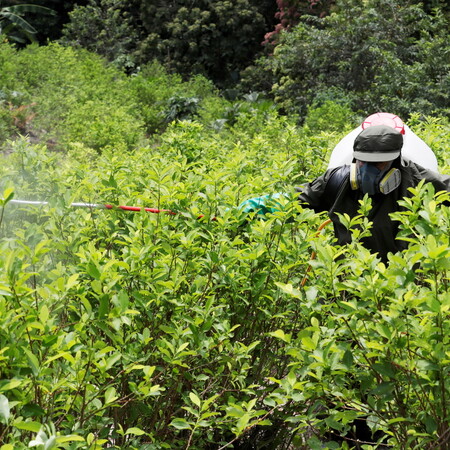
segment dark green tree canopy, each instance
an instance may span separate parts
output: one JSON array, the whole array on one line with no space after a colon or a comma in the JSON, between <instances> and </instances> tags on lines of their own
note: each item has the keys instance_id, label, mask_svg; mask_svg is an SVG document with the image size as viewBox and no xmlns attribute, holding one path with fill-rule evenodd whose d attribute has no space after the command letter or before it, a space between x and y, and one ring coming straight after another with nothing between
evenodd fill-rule
<instances>
[{"instance_id":1,"label":"dark green tree canopy","mask_svg":"<svg viewBox=\"0 0 450 450\"><path fill-rule=\"evenodd\" d=\"M339 0L335 11L323 18L303 17L298 25L289 32L282 33L281 39L272 56L262 59L256 71L259 79L265 79L261 74L265 69L266 80L271 80L273 96L286 112L304 114L311 103L338 96L350 103L355 110L367 111L388 110L405 117L416 111L427 115L439 110L448 113L450 84L450 45L448 39L449 19L437 8L432 15L426 14L422 6L410 1L388 0L370 0L363 2L352 0Z\"/></svg>"},{"instance_id":2,"label":"dark green tree canopy","mask_svg":"<svg viewBox=\"0 0 450 450\"><path fill-rule=\"evenodd\" d=\"M129 64L132 59L136 65L143 65L156 59L163 63L168 69L187 77L193 74L205 75L220 85L236 81L239 73L262 49L261 43L268 26L273 26L269 18L274 12L273 6L264 1L262 6L256 6L254 0L216 1L199 0L195 2L185 0L178 0L171 2L145 1L135 0L124 5L120 0L90 0L88 5L76 7L70 14L70 22L65 26L64 39L66 43L79 45L97 52L101 54L111 61L116 61L125 54Z\"/></svg>"},{"instance_id":3,"label":"dark green tree canopy","mask_svg":"<svg viewBox=\"0 0 450 450\"><path fill-rule=\"evenodd\" d=\"M87 5L75 7L69 14L70 22L63 30L63 35L61 42L78 47L85 48L102 56L119 66L128 69L133 68L135 64L134 54L139 41L138 33L129 12L123 9L123 2L119 0L90 0Z\"/></svg>"},{"instance_id":4,"label":"dark green tree canopy","mask_svg":"<svg viewBox=\"0 0 450 450\"><path fill-rule=\"evenodd\" d=\"M184 75L195 74L203 74L220 83L237 77L238 73L260 49L265 30L264 17L249 0L224 1L220 0L209 1L203 0L192 2L185 0L179 0L166 4L164 8L156 2L141 2L141 19L145 37L139 45L139 59L144 62L157 58L174 71Z\"/></svg>"},{"instance_id":5,"label":"dark green tree canopy","mask_svg":"<svg viewBox=\"0 0 450 450\"><path fill-rule=\"evenodd\" d=\"M37 30L36 37L42 43L60 37L62 24L66 22L61 40L64 44L82 47L99 54L120 67L133 72L156 59L172 73L177 73L187 79L194 74L203 74L220 87L234 87L240 79L242 92L259 91L269 92L285 112L305 115L309 105L329 100L344 102L356 111L390 110L405 117L415 111L425 114L441 113L448 114L449 94L449 5L444 0L367 0L363 1L353 0L235 0L174 0L170 2L135 0L78 0L28 0L32 8L20 16ZM20 5L18 0L0 2L3 13L1 27L11 26L11 12ZM57 16L44 16L32 12L33 7L47 7L57 12ZM261 44L274 28L277 32L270 48ZM287 18L293 19L286 25Z\"/></svg>"}]
</instances>

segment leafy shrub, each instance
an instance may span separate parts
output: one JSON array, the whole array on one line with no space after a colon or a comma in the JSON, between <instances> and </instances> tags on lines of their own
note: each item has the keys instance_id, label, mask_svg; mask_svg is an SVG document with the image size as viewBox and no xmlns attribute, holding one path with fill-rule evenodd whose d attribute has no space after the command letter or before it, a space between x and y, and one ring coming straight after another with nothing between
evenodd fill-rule
<instances>
[{"instance_id":1,"label":"leafy shrub","mask_svg":"<svg viewBox=\"0 0 450 450\"><path fill-rule=\"evenodd\" d=\"M327 99L322 105L313 104L309 108L303 125L315 133L318 133L322 131L334 131L339 132L346 131L350 131L352 125L355 121L355 115L351 109L350 106L337 103Z\"/></svg>"},{"instance_id":2,"label":"leafy shrub","mask_svg":"<svg viewBox=\"0 0 450 450\"><path fill-rule=\"evenodd\" d=\"M236 205L256 191L288 190L296 178L298 132L286 119L273 116L264 124L250 116L242 116L231 130L223 130L221 143L216 132L196 122L175 122L169 126L158 148L142 148L123 156L108 150L95 157L78 144L69 154L49 153L44 146L31 146L25 139L17 141L1 169L2 192L14 185L16 198L47 200L49 204L35 207L6 204L2 218L1 323L1 345L6 363L0 382L2 438L12 443L56 439L60 446L112 445L118 447L139 447L145 440L159 446L183 447L189 440L194 447L230 440L243 432L246 424L264 424L251 395L254 358L261 358L260 342L283 318L268 326L269 317L280 307L288 312L291 307L270 299L274 281L280 277L285 281L307 263L309 247L306 231L292 241L285 234L288 216L245 226ZM123 204L129 202L180 211L177 216L68 208L71 201ZM19 307L28 319L10 324ZM313 153L305 152L301 161L305 168ZM28 335L21 332L30 323L38 324ZM266 360L264 374L279 362ZM240 411L248 411L248 419L237 420ZM256 326L260 321L266 330L260 336ZM54 424L45 428L36 436L43 422ZM32 283L28 283L32 263ZM114 420L114 409L121 412Z\"/></svg>"},{"instance_id":3,"label":"leafy shrub","mask_svg":"<svg viewBox=\"0 0 450 450\"><path fill-rule=\"evenodd\" d=\"M0 100L0 142L4 142L12 133L13 129L13 120L10 113L9 108L6 107L5 102Z\"/></svg>"},{"instance_id":4,"label":"leafy shrub","mask_svg":"<svg viewBox=\"0 0 450 450\"><path fill-rule=\"evenodd\" d=\"M298 447L319 445L337 449L339 440L351 439L355 422L364 421L393 447L422 447L445 438L443 400L448 396L447 363L442 354L448 334L445 323L448 258L448 209L440 206L449 194L434 196L431 190L417 188L399 216L405 238L413 237L408 251L392 257L387 268L358 243L370 227L363 215L371 206L363 203L362 216L352 221L354 243L342 248L334 246L331 231L317 237L316 230L322 218L290 201L268 220L245 223L235 205L250 192L288 190L296 178L311 177L318 160L313 149L303 152L303 174L295 158L304 146L314 146L308 135L295 134L285 119L273 120L252 136L243 133L250 121L237 122L230 137L224 130L222 143L214 140L217 134L194 122L176 122L167 129L160 146L151 153L145 147L123 156L106 151L92 165L85 149L65 156L19 140L0 170L4 202L1 215L0 336L3 362L0 389L0 432L4 441L17 446L54 440L62 448L102 447L137 448L149 442L158 447L195 448L245 442L263 434L273 445L290 442ZM69 207L71 201L142 204L179 211L177 216ZM33 207L10 204L11 185L17 197L49 200L47 205ZM317 260L309 262L312 249L317 250ZM302 283L310 263L312 268L303 288Z\"/></svg>"},{"instance_id":5,"label":"leafy shrub","mask_svg":"<svg viewBox=\"0 0 450 450\"><path fill-rule=\"evenodd\" d=\"M402 225L402 236L411 242L409 248L400 255L392 256L387 268L358 244L358 232L352 246L340 249L318 248L319 258L313 265L317 284L302 292L293 288L290 284L280 285L284 292L298 299L302 309L301 314L311 324L295 335L280 332L279 337L289 336L286 354L290 356L291 370L286 378L274 381L279 387L273 393L273 404L282 404L288 399L295 400L289 412L284 410L287 420L295 423L301 443L303 431L313 422L318 429L318 438L310 438L309 445L320 445L320 437L329 432L336 444L346 435L351 443L351 433L356 421L364 420L373 432L378 432L379 441L397 448L432 448L437 442L446 442L448 394L450 386L444 374L448 369L448 363L442 352L447 344L446 305L448 286L444 279L448 270L448 209L441 206L450 199L448 193L434 194L432 187L418 186L411 198L403 202L406 210L394 216ZM368 223L361 222L363 233L367 231ZM357 219L350 225L355 227Z\"/></svg>"},{"instance_id":6,"label":"leafy shrub","mask_svg":"<svg viewBox=\"0 0 450 450\"><path fill-rule=\"evenodd\" d=\"M83 141L85 136L87 144L100 151L103 146L112 147L116 145L130 149L135 146L143 134L143 124L136 111L136 104L127 83L125 75L111 66L107 66L99 57L82 50L76 50L53 44L46 47L31 46L16 52L2 72L10 79L11 88L22 93L22 104L36 103L34 110L36 114L27 132L41 139L55 141L60 148L75 140Z\"/></svg>"},{"instance_id":7,"label":"leafy shrub","mask_svg":"<svg viewBox=\"0 0 450 450\"><path fill-rule=\"evenodd\" d=\"M71 80L72 91L60 90L72 114L64 116L73 139L67 139L68 152L56 152L23 138L13 140L0 168L0 433L1 442L19 449L42 445L52 448L197 448L243 446L262 439L274 448L291 445L302 448L353 446L353 430L361 421L369 425L369 440L383 439L395 448L431 448L433 442L445 444L448 384L446 375L448 246L448 194L435 196L426 186L415 189L396 218L411 246L402 254L393 255L387 267L361 246L360 239L371 230L365 215L372 205L362 202L361 215L348 223L355 239L351 245L337 248L330 228L318 236L317 230L324 218L298 206L292 187L321 174L333 144L345 130L311 133L255 95L242 100L232 126L213 129L210 118L221 116L230 102L214 98L204 80L173 85L178 92L160 90L155 98L168 99L174 95L204 98L198 119L172 121L157 138L142 147L131 144L138 136L130 111L121 109L100 123L121 87L140 116L138 99L151 98L153 79L136 75L131 94L124 77L110 68L106 73L111 92L102 84L95 88L74 71L60 69L60 80ZM410 124L428 142L433 142L441 162L449 152L447 121L414 116ZM285 191L276 212L263 220L244 216L236 206L247 197ZM27 64L19 87L32 100L34 91L50 93ZM42 52L50 73L56 76L50 55L73 62L78 52L69 49L41 50L31 46L27 52ZM149 206L174 212L157 214L98 208L94 204ZM45 201L36 205L13 204L14 199ZM101 65L92 64L93 83L98 72L106 76ZM81 73L86 75L89 58L80 58ZM99 130L98 135L82 137L82 131ZM110 140L123 139L121 148L119 152ZM130 141L115 133L123 128ZM100 154L93 148L96 141L102 147ZM160 74L163 83L173 78ZM57 91L56 80L47 81ZM163 101L153 112L163 110ZM85 207L71 205L87 201Z\"/></svg>"},{"instance_id":8,"label":"leafy shrub","mask_svg":"<svg viewBox=\"0 0 450 450\"><path fill-rule=\"evenodd\" d=\"M115 105L108 105L102 102L86 101L82 108L76 109L66 120L65 124L70 130L70 135L62 139L62 142L68 144L74 141L80 142L100 152L109 149L114 149L119 152L123 150L129 150L133 148L143 139L142 124L136 117L135 113L124 107L115 107Z\"/></svg>"},{"instance_id":9,"label":"leafy shrub","mask_svg":"<svg viewBox=\"0 0 450 450\"><path fill-rule=\"evenodd\" d=\"M3 70L0 70L0 81L1 91L4 93L8 91L13 89L15 81L14 74L12 70L14 57L16 52L12 46L4 42L0 42L0 66Z\"/></svg>"},{"instance_id":10,"label":"leafy shrub","mask_svg":"<svg viewBox=\"0 0 450 450\"><path fill-rule=\"evenodd\" d=\"M244 95L242 101L235 99L228 108L225 109L221 118L216 120L215 126L219 128L225 124L232 126L236 124L240 117L248 116L252 116L256 119L255 122L260 121L263 125L276 110L276 105L270 100L263 98L259 92L252 92L251 93Z\"/></svg>"},{"instance_id":11,"label":"leafy shrub","mask_svg":"<svg viewBox=\"0 0 450 450\"><path fill-rule=\"evenodd\" d=\"M450 146L448 138L449 120L444 118L434 117L422 117L418 114L413 114L408 122L408 124L415 133L417 134L427 143L437 156L440 168L444 171L450 166L449 161L449 156Z\"/></svg>"},{"instance_id":12,"label":"leafy shrub","mask_svg":"<svg viewBox=\"0 0 450 450\"><path fill-rule=\"evenodd\" d=\"M130 78L129 83L138 104L139 115L143 118L148 133L154 133L163 131L168 121L182 117L170 112L170 98L198 99L195 103L201 108L194 108L203 122L207 123L212 121L224 107L225 101L220 98L212 83L202 76L193 77L188 81L183 81L180 75L171 74L159 63L155 61L143 67L139 73Z\"/></svg>"},{"instance_id":13,"label":"leafy shrub","mask_svg":"<svg viewBox=\"0 0 450 450\"><path fill-rule=\"evenodd\" d=\"M164 113L164 118L167 123L171 122L175 120L185 120L190 118L194 118L198 113L199 103L199 98L195 97L178 97L170 97L168 101L167 109Z\"/></svg>"}]
</instances>

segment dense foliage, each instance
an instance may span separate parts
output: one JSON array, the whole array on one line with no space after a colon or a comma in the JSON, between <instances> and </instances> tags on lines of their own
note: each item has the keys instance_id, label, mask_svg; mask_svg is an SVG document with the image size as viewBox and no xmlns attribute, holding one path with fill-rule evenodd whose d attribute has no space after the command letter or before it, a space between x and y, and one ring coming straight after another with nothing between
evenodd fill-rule
<instances>
[{"instance_id":1,"label":"dense foliage","mask_svg":"<svg viewBox=\"0 0 450 450\"><path fill-rule=\"evenodd\" d=\"M71 46L84 48L106 58L117 66L130 69L136 67L135 54L139 35L128 13L123 8L123 2L116 0L102 0L98 2L92 1L85 6L79 5L70 12L70 26L65 27L63 42L69 42Z\"/></svg>"},{"instance_id":2,"label":"dense foliage","mask_svg":"<svg viewBox=\"0 0 450 450\"><path fill-rule=\"evenodd\" d=\"M170 75L157 63L142 68L139 75L128 78L113 66L109 66L98 56L83 50L75 50L54 44L44 47L30 46L20 52L5 44L0 47L0 60L2 64L0 75L0 113L5 118L0 123L0 136L4 139L17 132L31 136L35 140L44 141L57 148L70 146L72 142L82 141L91 148L98 150L113 146L116 150L132 148L149 133L165 127L168 122L179 117L184 112L179 109L183 101L196 99L206 104L210 101L220 102L211 83L201 77L182 83L180 76ZM207 113L200 109L199 114Z\"/></svg>"},{"instance_id":3,"label":"dense foliage","mask_svg":"<svg viewBox=\"0 0 450 450\"><path fill-rule=\"evenodd\" d=\"M301 16L307 14L323 16L329 13L331 8L335 4L335 0L277 0L277 11L275 15L278 21L274 29L266 34L263 44L269 46L276 46L280 31L288 32L293 27L298 24Z\"/></svg>"},{"instance_id":4,"label":"dense foliage","mask_svg":"<svg viewBox=\"0 0 450 450\"><path fill-rule=\"evenodd\" d=\"M425 115L437 114L449 117L449 46L448 35L450 12L448 3L440 0L419 1L415 0L370 0L362 2L355 0L285 0L271 1L241 0L234 2L221 0L189 2L184 0L165 3L136 0L125 2L114 0L88 0L77 3L33 0L32 5L47 6L58 14L53 17L25 13L19 16L42 33L37 35L41 42L46 42L41 30L48 28L52 39L63 33L59 43L95 52L129 73L137 73L156 60L170 73L181 75L185 81L192 75L203 75L233 99L236 93L247 94L257 91L272 98L284 113L297 115L302 123L310 106L317 107L330 100L351 108L357 115L369 110L392 111L406 118L415 112ZM0 24L3 11L19 7L18 2L13 0L0 9ZM4 34L12 41L16 37L5 30Z\"/></svg>"},{"instance_id":5,"label":"dense foliage","mask_svg":"<svg viewBox=\"0 0 450 450\"><path fill-rule=\"evenodd\" d=\"M65 28L63 41L75 45L79 45L99 53L122 66L129 67L145 64L157 59L169 70L184 75L202 74L222 85L228 85L238 79L239 73L258 52L266 30L265 9L261 5L257 6L250 0L225 1L221 0L193 2L182 0L166 3L162 6L156 2L133 2L130 6L116 0L90 0L87 6L77 6L70 14L70 21Z\"/></svg>"},{"instance_id":6,"label":"dense foliage","mask_svg":"<svg viewBox=\"0 0 450 450\"><path fill-rule=\"evenodd\" d=\"M388 0L370 0L366 2L351 0L338 0L332 14L323 18L303 17L297 26L282 34L272 56L261 59L253 71L248 70L246 86L259 86L263 89L271 89L276 101L286 112L304 115L309 105L315 102L319 104L327 99L336 100L349 105L356 111L378 110L393 111L405 118L413 112L428 114L437 112L449 116L450 73L449 18L437 10L432 14L426 14L421 6L408 1Z\"/></svg>"},{"instance_id":7,"label":"dense foliage","mask_svg":"<svg viewBox=\"0 0 450 450\"><path fill-rule=\"evenodd\" d=\"M330 229L319 235L316 230L325 218L297 205L292 187L323 172L330 151L344 133L359 123L348 107L330 101L310 110L301 129L295 119L280 116L270 103L253 94L231 104L218 96L210 83L200 76L186 83L154 63L137 76L127 77L92 54L55 45L18 51L3 43L0 47L2 161L0 175L0 441L2 450L36 447L76 449L251 448L255 441L262 448L375 448L378 441L397 449L443 448L448 445L450 384L448 378L450 222L449 193L434 194L429 186L419 186L404 203L405 211L396 216L409 249L391 257L387 267L359 244L371 228L365 216L371 207L369 199L361 202L361 215L348 223L354 238L352 245L336 246ZM436 152L443 172L450 172L448 120L413 115L408 123ZM263 220L245 217L236 206L249 196L284 191L288 197L277 200L278 211ZM166 208L177 214L157 214L70 206L74 202ZM13 203L14 198L48 202L37 206Z\"/></svg>"}]
</instances>

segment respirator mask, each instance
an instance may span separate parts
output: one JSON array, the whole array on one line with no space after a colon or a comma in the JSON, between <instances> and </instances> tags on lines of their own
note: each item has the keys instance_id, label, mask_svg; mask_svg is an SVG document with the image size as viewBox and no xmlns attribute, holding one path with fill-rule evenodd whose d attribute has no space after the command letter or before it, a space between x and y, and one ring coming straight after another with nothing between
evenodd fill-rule
<instances>
[{"instance_id":1,"label":"respirator mask","mask_svg":"<svg viewBox=\"0 0 450 450\"><path fill-rule=\"evenodd\" d=\"M401 184L401 174L399 169L391 168L392 162L383 170L378 169L375 164L367 162L362 164L352 163L350 169L350 184L352 189L355 190L360 189L363 194L373 195L378 193L388 194L396 189Z\"/></svg>"}]
</instances>

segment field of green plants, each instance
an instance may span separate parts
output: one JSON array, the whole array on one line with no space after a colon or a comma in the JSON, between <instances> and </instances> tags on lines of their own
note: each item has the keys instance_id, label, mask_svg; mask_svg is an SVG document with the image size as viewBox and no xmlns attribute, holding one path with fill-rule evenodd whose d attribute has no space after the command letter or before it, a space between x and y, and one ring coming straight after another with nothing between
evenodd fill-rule
<instances>
[{"instance_id":1,"label":"field of green plants","mask_svg":"<svg viewBox=\"0 0 450 450\"><path fill-rule=\"evenodd\" d=\"M7 44L0 44L0 257L0 449L228 449L448 448L450 444L450 283L450 193L434 193L429 186L419 186L404 203L405 211L396 215L409 248L391 257L387 267L359 243L371 228L365 216L371 206L369 199L361 204L361 215L353 219L343 218L354 235L352 245L338 247L329 228L319 235L316 230L326 218L296 204L294 187L324 172L332 147L362 119L332 101L310 111L301 128L295 117L281 116L273 105L255 94L233 102L224 99L200 76L185 83L153 63L129 78L89 53L53 45L15 50ZM450 173L450 123L442 118L412 114L407 124L436 151L442 173ZM249 197L278 192L287 193L267 219L244 215L237 206ZM172 210L175 214L70 207L75 202L138 206ZM44 205L18 205L13 199L49 202Z\"/></svg>"}]
</instances>

